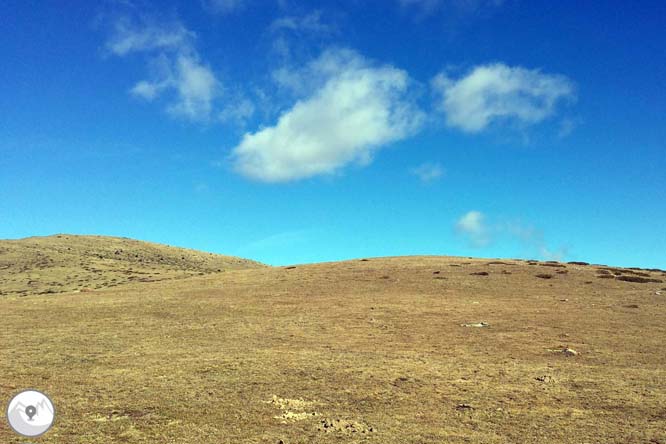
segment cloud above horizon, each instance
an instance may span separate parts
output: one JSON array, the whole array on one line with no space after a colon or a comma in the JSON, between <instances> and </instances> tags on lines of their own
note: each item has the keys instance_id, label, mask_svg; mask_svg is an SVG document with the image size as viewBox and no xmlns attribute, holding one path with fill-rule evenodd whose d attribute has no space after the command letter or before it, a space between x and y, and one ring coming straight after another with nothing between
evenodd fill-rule
<instances>
[{"instance_id":1,"label":"cloud above horizon","mask_svg":"<svg viewBox=\"0 0 666 444\"><path fill-rule=\"evenodd\" d=\"M377 66L352 50L328 50L302 70L283 73L283 80L308 79L304 84L293 82L292 87L305 96L280 115L276 124L253 133L246 133L241 141L231 152L236 171L247 177L264 182L285 182L334 173L350 163L369 164L376 151L415 132L424 120L423 113L409 100L410 79L406 72L388 65Z\"/></svg>"},{"instance_id":2,"label":"cloud above horizon","mask_svg":"<svg viewBox=\"0 0 666 444\"><path fill-rule=\"evenodd\" d=\"M150 78L138 81L130 90L131 95L148 101L152 101L171 91L171 98L165 109L171 115L194 121L207 121L212 113L214 99L221 94L222 86L210 67L201 61L200 57L194 46L195 34L176 21L157 24L154 20L123 17L115 21L112 34L106 43L106 48L111 54L121 57L134 53L145 53L149 55Z\"/></svg>"},{"instance_id":3,"label":"cloud above horizon","mask_svg":"<svg viewBox=\"0 0 666 444\"><path fill-rule=\"evenodd\" d=\"M458 219L455 225L456 230L464 236L465 236L472 246L477 247L483 247L489 245L491 242L491 237L489 228L486 224L484 215L478 211L469 211Z\"/></svg>"},{"instance_id":4,"label":"cloud above horizon","mask_svg":"<svg viewBox=\"0 0 666 444\"><path fill-rule=\"evenodd\" d=\"M435 181L439 179L444 175L445 171L443 167L438 163L426 162L411 169L410 168L410 173L416 176L424 183L430 183Z\"/></svg>"},{"instance_id":5,"label":"cloud above horizon","mask_svg":"<svg viewBox=\"0 0 666 444\"><path fill-rule=\"evenodd\" d=\"M489 246L501 237L515 241L517 241L530 251L535 252L542 257L548 260L556 260L560 261L564 259L568 253L568 249L564 247L554 250L548 247L544 237L543 232L534 227L517 221L501 222L489 224L484 213L474 210L466 213L457 220L454 226L456 232L463 236L473 248L481 248Z\"/></svg>"},{"instance_id":6,"label":"cloud above horizon","mask_svg":"<svg viewBox=\"0 0 666 444\"><path fill-rule=\"evenodd\" d=\"M438 97L438 108L445 113L447 125L469 133L479 132L496 122L508 121L524 125L532 125L540 122L553 115L559 103L575 99L575 85L567 77L555 74L545 74L538 70L532 70L520 67L511 67L501 63L476 66L466 75L458 79L453 79L443 72L438 74L431 82L432 87Z\"/></svg>"}]
</instances>

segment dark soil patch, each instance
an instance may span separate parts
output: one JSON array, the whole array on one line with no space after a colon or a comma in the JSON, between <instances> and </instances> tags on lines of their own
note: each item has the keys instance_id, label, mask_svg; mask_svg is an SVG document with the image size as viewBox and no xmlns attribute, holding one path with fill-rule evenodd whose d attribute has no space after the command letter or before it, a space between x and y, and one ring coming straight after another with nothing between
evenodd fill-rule
<instances>
[{"instance_id":1,"label":"dark soil patch","mask_svg":"<svg viewBox=\"0 0 666 444\"><path fill-rule=\"evenodd\" d=\"M664 281L657 279L648 278L637 276L619 276L615 279L622 281L632 282L637 283L648 283L652 282L657 283L661 283Z\"/></svg>"},{"instance_id":2,"label":"dark soil patch","mask_svg":"<svg viewBox=\"0 0 666 444\"><path fill-rule=\"evenodd\" d=\"M536 274L535 277L543 279L549 279L553 278L553 274L541 273L540 274Z\"/></svg>"}]
</instances>

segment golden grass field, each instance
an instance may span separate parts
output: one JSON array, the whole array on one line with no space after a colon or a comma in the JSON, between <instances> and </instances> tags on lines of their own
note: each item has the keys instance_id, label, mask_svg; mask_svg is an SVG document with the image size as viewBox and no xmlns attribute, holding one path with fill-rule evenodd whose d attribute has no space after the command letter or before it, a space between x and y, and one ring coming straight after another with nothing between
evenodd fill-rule
<instances>
[{"instance_id":1,"label":"golden grass field","mask_svg":"<svg viewBox=\"0 0 666 444\"><path fill-rule=\"evenodd\" d=\"M5 421L0 421L0 443L387 443L666 443L666 273L659 270L629 270L603 266L451 257L395 257L270 268L254 262L121 239L63 235L56 237L0 242L0 393L3 404L23 388L41 389L53 399L58 415L51 431L31 441L14 435Z\"/></svg>"}]
</instances>

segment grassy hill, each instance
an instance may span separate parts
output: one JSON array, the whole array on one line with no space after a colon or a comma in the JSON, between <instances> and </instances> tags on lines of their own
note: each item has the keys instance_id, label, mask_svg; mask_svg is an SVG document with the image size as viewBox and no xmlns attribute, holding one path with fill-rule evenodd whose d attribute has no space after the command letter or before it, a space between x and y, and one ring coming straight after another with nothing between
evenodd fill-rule
<instances>
[{"instance_id":1,"label":"grassy hill","mask_svg":"<svg viewBox=\"0 0 666 444\"><path fill-rule=\"evenodd\" d=\"M145 282L181 278L233 269L258 268L261 264L249 260L123 238L99 236L84 236L62 234L46 237L34 237L17 240L0 240L0 295L20 295L57 293L73 291L86 291L117 286L129 282Z\"/></svg>"},{"instance_id":2,"label":"grassy hill","mask_svg":"<svg viewBox=\"0 0 666 444\"><path fill-rule=\"evenodd\" d=\"M659 270L635 270L593 265L445 257L401 257L267 268L233 258L223 273L205 273L224 264L207 266L203 275L152 282L131 281L117 287L59 294L31 294L30 286L0 298L0 399L6 400L24 387L42 389L54 400L58 414L54 428L38 440L43 443L499 443L666 443L666 283L666 273ZM105 248L97 268L115 277L115 247ZM24 443L0 421L0 442ZM37 246L33 257L51 257ZM95 276L72 268L80 276Z\"/></svg>"}]
</instances>

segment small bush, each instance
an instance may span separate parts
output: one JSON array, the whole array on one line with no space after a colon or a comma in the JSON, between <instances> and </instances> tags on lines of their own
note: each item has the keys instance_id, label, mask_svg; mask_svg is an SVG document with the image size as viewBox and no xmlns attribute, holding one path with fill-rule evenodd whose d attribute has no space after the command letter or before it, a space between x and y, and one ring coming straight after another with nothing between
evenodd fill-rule
<instances>
[{"instance_id":1,"label":"small bush","mask_svg":"<svg viewBox=\"0 0 666 444\"><path fill-rule=\"evenodd\" d=\"M550 279L554 276L552 274L542 273L535 275L537 278L546 279Z\"/></svg>"},{"instance_id":2,"label":"small bush","mask_svg":"<svg viewBox=\"0 0 666 444\"><path fill-rule=\"evenodd\" d=\"M490 275L488 274L490 273L483 271L479 272L473 272L469 274L471 275L486 276Z\"/></svg>"},{"instance_id":3,"label":"small bush","mask_svg":"<svg viewBox=\"0 0 666 444\"><path fill-rule=\"evenodd\" d=\"M636 276L618 276L617 279L618 280L630 282L641 283L647 283L651 282L658 283L662 283L663 281L658 279L654 279Z\"/></svg>"}]
</instances>

